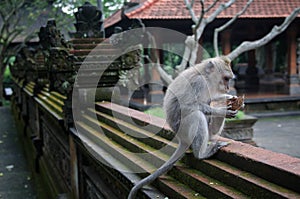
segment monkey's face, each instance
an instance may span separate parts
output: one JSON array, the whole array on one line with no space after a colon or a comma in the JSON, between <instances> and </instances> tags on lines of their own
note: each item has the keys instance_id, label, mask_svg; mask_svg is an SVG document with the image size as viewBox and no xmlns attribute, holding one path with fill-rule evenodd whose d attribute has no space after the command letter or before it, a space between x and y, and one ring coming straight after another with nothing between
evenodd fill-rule
<instances>
[{"instance_id":1,"label":"monkey's face","mask_svg":"<svg viewBox=\"0 0 300 199\"><path fill-rule=\"evenodd\" d=\"M232 70L231 71L230 61L228 58L224 57L217 57L215 58L207 59L207 60L196 66L195 65L196 70L200 71L199 73L204 75L206 78L207 82L209 85L209 89L211 94L216 95L224 94L228 92L229 92L229 82L234 76Z\"/></svg>"},{"instance_id":2,"label":"monkey's face","mask_svg":"<svg viewBox=\"0 0 300 199\"><path fill-rule=\"evenodd\" d=\"M219 79L218 86L218 91L222 93L228 93L229 91L229 81L234 77L233 73L229 64L225 64L220 67L219 66L218 75L219 77L216 79L215 80Z\"/></svg>"},{"instance_id":3,"label":"monkey's face","mask_svg":"<svg viewBox=\"0 0 300 199\"><path fill-rule=\"evenodd\" d=\"M221 90L222 88L222 87L225 88L221 91L227 93L228 93L230 88L229 87L229 82L233 77L233 73L231 72L232 73L229 73L229 72L222 75L222 80L224 80L220 83L224 85L222 86L221 85Z\"/></svg>"}]
</instances>

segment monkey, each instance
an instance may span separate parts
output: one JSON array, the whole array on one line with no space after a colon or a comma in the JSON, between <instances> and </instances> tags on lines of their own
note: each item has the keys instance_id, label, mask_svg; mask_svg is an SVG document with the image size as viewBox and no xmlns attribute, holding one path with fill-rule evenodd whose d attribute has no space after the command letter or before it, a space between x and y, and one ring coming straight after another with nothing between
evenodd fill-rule
<instances>
[{"instance_id":1,"label":"monkey","mask_svg":"<svg viewBox=\"0 0 300 199\"><path fill-rule=\"evenodd\" d=\"M215 154L221 148L229 143L217 141L217 137L223 129L225 117L234 117L238 111L230 109L230 105L226 105L226 100L235 97L227 94L229 91L229 81L234 76L230 65L230 61L226 56L207 59L192 67L187 68L176 77L169 86L166 92L163 103L163 108L166 114L166 120L178 140L178 147L168 161L165 163L153 173L140 181L132 188L127 199L132 199L136 197L138 190L144 186L152 182L161 175L170 170L173 166L184 154L191 146L194 157L200 160L208 158ZM211 106L212 102L225 102L220 105L215 107Z\"/></svg>"}]
</instances>

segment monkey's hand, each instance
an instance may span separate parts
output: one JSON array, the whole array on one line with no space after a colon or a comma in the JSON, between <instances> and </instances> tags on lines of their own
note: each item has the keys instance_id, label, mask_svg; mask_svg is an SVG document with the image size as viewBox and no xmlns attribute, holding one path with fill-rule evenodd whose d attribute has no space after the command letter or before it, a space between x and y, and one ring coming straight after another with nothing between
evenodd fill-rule
<instances>
[{"instance_id":1,"label":"monkey's hand","mask_svg":"<svg viewBox=\"0 0 300 199\"><path fill-rule=\"evenodd\" d=\"M229 105L232 107L229 109L234 110L240 110L244 109L245 106L244 101L244 96L236 97L238 96L233 96L233 98L228 98L227 101L227 106Z\"/></svg>"},{"instance_id":2,"label":"monkey's hand","mask_svg":"<svg viewBox=\"0 0 300 199\"><path fill-rule=\"evenodd\" d=\"M238 97L239 96L227 94L224 94L226 100L228 100L237 99Z\"/></svg>"},{"instance_id":3,"label":"monkey's hand","mask_svg":"<svg viewBox=\"0 0 300 199\"><path fill-rule=\"evenodd\" d=\"M229 118L234 118L238 112L238 110L233 110L232 111L231 106L228 106L226 113L226 116L224 117Z\"/></svg>"}]
</instances>

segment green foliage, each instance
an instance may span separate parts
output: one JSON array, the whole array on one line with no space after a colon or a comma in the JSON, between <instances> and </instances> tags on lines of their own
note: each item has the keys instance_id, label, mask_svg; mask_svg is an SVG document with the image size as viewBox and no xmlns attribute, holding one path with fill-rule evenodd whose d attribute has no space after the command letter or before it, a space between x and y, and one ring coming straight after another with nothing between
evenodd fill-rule
<instances>
[{"instance_id":1,"label":"green foliage","mask_svg":"<svg viewBox=\"0 0 300 199\"><path fill-rule=\"evenodd\" d=\"M162 62L164 63L163 68L169 75L173 75L174 70L175 66L179 65L181 62L182 58L180 56L170 52L166 51L165 51L163 55L164 55L163 58L164 61Z\"/></svg>"},{"instance_id":2,"label":"green foliage","mask_svg":"<svg viewBox=\"0 0 300 199\"><path fill-rule=\"evenodd\" d=\"M245 117L245 113L242 111L238 111L238 112L235 118L238 119L243 119Z\"/></svg>"},{"instance_id":3,"label":"green foliage","mask_svg":"<svg viewBox=\"0 0 300 199\"><path fill-rule=\"evenodd\" d=\"M235 120L239 119L243 119L245 117L245 113L242 111L238 111L238 112L234 118L226 118L227 121Z\"/></svg>"},{"instance_id":4,"label":"green foliage","mask_svg":"<svg viewBox=\"0 0 300 199\"><path fill-rule=\"evenodd\" d=\"M9 67L6 67L6 69L4 73L4 77L3 81L4 83L8 83L12 82L11 75Z\"/></svg>"},{"instance_id":5,"label":"green foliage","mask_svg":"<svg viewBox=\"0 0 300 199\"><path fill-rule=\"evenodd\" d=\"M156 108L151 108L145 111L144 112L144 113L149 114L154 116L159 117L164 119L165 118L165 114L162 108L160 107L154 107Z\"/></svg>"},{"instance_id":6,"label":"green foliage","mask_svg":"<svg viewBox=\"0 0 300 199\"><path fill-rule=\"evenodd\" d=\"M125 1L126 0L113 0L115 1L108 0L89 0L90 3L95 6L98 6L98 1L99 3L102 1L102 6L104 14L104 18L106 18L122 7ZM56 0L53 5L56 7L61 8L63 11L64 12L72 16L73 16L74 12L76 12L78 7L82 5L86 2L88 1L84 0L75 0L77 1L71 0Z\"/></svg>"},{"instance_id":7,"label":"green foliage","mask_svg":"<svg viewBox=\"0 0 300 199\"><path fill-rule=\"evenodd\" d=\"M168 44L163 44L164 49L166 49L163 53L163 64L164 62L163 68L169 75L173 75L175 67L181 63L182 59L183 52L185 48L184 43L166 43ZM181 52L177 50L181 48ZM174 53L172 52L178 52L178 54Z\"/></svg>"},{"instance_id":8,"label":"green foliage","mask_svg":"<svg viewBox=\"0 0 300 199\"><path fill-rule=\"evenodd\" d=\"M159 117L164 119L165 118L165 114L163 109L161 108L163 107L154 107L156 108L151 108L145 111L144 112L144 113ZM245 118L245 113L242 111L238 111L237 115L233 118L226 118L226 121L241 119Z\"/></svg>"},{"instance_id":9,"label":"green foliage","mask_svg":"<svg viewBox=\"0 0 300 199\"><path fill-rule=\"evenodd\" d=\"M202 46L204 50L203 53L203 60L208 59L206 58L210 58L214 56L215 56L214 48L213 47L212 43L208 42L204 42Z\"/></svg>"},{"instance_id":10,"label":"green foliage","mask_svg":"<svg viewBox=\"0 0 300 199\"><path fill-rule=\"evenodd\" d=\"M107 0L103 0L103 10L105 17L106 18L115 12L122 7L124 3L127 0L113 0L115 1Z\"/></svg>"}]
</instances>

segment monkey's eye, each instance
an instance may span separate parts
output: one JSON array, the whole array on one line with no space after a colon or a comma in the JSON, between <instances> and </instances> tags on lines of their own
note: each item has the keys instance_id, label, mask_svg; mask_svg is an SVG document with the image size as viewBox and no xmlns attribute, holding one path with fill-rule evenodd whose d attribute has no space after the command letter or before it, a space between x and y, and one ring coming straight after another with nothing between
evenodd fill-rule
<instances>
[{"instance_id":1,"label":"monkey's eye","mask_svg":"<svg viewBox=\"0 0 300 199\"><path fill-rule=\"evenodd\" d=\"M225 76L224 79L224 81L228 82L230 79L229 77Z\"/></svg>"}]
</instances>

